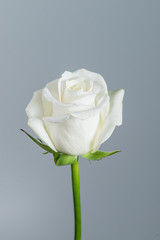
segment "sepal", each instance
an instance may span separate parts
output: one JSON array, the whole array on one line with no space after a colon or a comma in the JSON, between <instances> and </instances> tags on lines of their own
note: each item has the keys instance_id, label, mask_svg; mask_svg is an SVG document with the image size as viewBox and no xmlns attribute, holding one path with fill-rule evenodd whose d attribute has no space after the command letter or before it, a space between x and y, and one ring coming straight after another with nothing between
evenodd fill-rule
<instances>
[{"instance_id":1,"label":"sepal","mask_svg":"<svg viewBox=\"0 0 160 240\"><path fill-rule=\"evenodd\" d=\"M39 146L47 152L45 152L42 154L52 153L54 158L54 161L57 166L61 166L73 164L77 161L78 157L79 156L68 155L63 153L57 152L56 152L53 150L47 145L43 144L42 140L40 139L37 140L25 131L26 130L20 129L22 131L30 138Z\"/></svg>"},{"instance_id":2,"label":"sepal","mask_svg":"<svg viewBox=\"0 0 160 240\"><path fill-rule=\"evenodd\" d=\"M79 156L69 155L61 153L54 152L53 154L55 163L57 166L61 166L73 164L77 161L78 157Z\"/></svg>"},{"instance_id":3,"label":"sepal","mask_svg":"<svg viewBox=\"0 0 160 240\"><path fill-rule=\"evenodd\" d=\"M118 151L109 152L97 151L93 153L89 152L85 154L81 155L82 157L87 159L90 160L100 160L108 156L112 155L119 152L122 152L118 150Z\"/></svg>"},{"instance_id":4,"label":"sepal","mask_svg":"<svg viewBox=\"0 0 160 240\"><path fill-rule=\"evenodd\" d=\"M29 137L39 146L47 152L44 154L48 153L52 153L52 155L54 151L47 145L43 144L43 142L39 139L37 140L25 131L26 130L20 129L22 131Z\"/></svg>"}]
</instances>

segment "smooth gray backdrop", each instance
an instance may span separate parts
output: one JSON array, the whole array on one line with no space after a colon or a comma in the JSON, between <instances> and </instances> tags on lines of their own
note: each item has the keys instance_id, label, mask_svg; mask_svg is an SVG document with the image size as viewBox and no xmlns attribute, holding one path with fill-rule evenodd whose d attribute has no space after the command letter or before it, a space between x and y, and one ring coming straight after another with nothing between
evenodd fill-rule
<instances>
[{"instance_id":1,"label":"smooth gray backdrop","mask_svg":"<svg viewBox=\"0 0 160 240\"><path fill-rule=\"evenodd\" d=\"M124 0L98 0L62 0L25 0L0 0L0 240L72 240L74 232L74 223L70 167L56 167L51 155L42 155L43 151L26 137L19 129L23 128L33 134L27 125L27 118L25 112L25 108L31 98L34 91L44 87L46 83L58 77L66 70L73 71L82 67L100 73L107 82L109 89L125 88L123 120L123 125L115 130L111 138L101 146L102 150L109 151L121 149L121 153L107 158L99 162L90 162L80 158L80 172L82 219L82 240L160 240L160 159L159 155L160 141L160 41L160 1Z\"/></svg>"}]
</instances>

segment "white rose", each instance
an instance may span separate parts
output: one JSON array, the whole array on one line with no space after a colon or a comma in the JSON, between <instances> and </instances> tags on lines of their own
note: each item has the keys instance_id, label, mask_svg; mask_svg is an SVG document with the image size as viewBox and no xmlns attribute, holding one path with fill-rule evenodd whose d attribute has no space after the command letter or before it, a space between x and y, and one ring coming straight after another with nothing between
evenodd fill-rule
<instances>
[{"instance_id":1,"label":"white rose","mask_svg":"<svg viewBox=\"0 0 160 240\"><path fill-rule=\"evenodd\" d=\"M89 152L93 152L97 150L101 144L109 138L116 126L122 125L122 102L124 94L124 89L108 92L106 83L101 75L82 69L72 72L67 71L62 74L61 78L48 83L45 88L35 92L32 99L26 108L26 112L29 119L28 124L33 131L37 134L40 139L56 152L57 151L71 155L81 155Z\"/></svg>"}]
</instances>

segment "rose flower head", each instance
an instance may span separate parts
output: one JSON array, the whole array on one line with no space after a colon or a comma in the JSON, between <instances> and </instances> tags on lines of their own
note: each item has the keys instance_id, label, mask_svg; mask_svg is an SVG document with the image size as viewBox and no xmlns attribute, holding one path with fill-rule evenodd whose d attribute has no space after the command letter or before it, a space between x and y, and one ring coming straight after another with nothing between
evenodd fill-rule
<instances>
[{"instance_id":1,"label":"rose flower head","mask_svg":"<svg viewBox=\"0 0 160 240\"><path fill-rule=\"evenodd\" d=\"M27 107L26 111L28 118L28 125L45 144L54 151L76 156L85 154L89 152L96 152L100 145L110 137L116 126L122 125L122 103L124 94L124 90L122 89L114 91L108 91L106 83L101 75L84 69L81 69L74 72L65 71L60 78L50 82L41 90L34 92L33 97Z\"/></svg>"}]
</instances>

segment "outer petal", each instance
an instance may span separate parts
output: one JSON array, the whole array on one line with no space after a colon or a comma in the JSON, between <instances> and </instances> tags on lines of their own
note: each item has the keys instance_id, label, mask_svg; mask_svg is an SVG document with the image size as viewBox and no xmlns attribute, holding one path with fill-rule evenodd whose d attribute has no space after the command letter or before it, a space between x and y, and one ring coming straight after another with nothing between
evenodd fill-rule
<instances>
[{"instance_id":1,"label":"outer petal","mask_svg":"<svg viewBox=\"0 0 160 240\"><path fill-rule=\"evenodd\" d=\"M41 120L36 118L30 118L28 121L28 123L29 127L33 130L38 137L52 149L57 152L57 151L48 135Z\"/></svg>"},{"instance_id":2,"label":"outer petal","mask_svg":"<svg viewBox=\"0 0 160 240\"><path fill-rule=\"evenodd\" d=\"M55 145L56 149L61 152L72 155L81 155L90 151L92 147L92 142L95 136L97 129L99 125L99 114L97 114L85 120L71 116L66 120L63 122L59 122L55 123L53 122L49 122L46 118L44 121L46 129Z\"/></svg>"},{"instance_id":3,"label":"outer petal","mask_svg":"<svg viewBox=\"0 0 160 240\"><path fill-rule=\"evenodd\" d=\"M122 105L124 94L124 89L119 89L121 90L111 91L109 92L110 100L110 109L109 114L112 119L113 124L117 125L115 126L120 126L122 123Z\"/></svg>"},{"instance_id":4,"label":"outer petal","mask_svg":"<svg viewBox=\"0 0 160 240\"><path fill-rule=\"evenodd\" d=\"M35 117L37 118L41 118L43 116L42 101L42 97L41 99L42 94L42 90L40 90L35 92L34 92L33 96L30 102L26 108L25 111L26 109L26 113L28 117L29 118Z\"/></svg>"},{"instance_id":5,"label":"outer petal","mask_svg":"<svg viewBox=\"0 0 160 240\"><path fill-rule=\"evenodd\" d=\"M115 91L110 91L109 93L110 99L110 103L109 112L103 124L102 131L95 147L94 150L95 152L99 147L99 146L109 138L113 132L115 128L115 126L120 126L122 123L122 103L124 95L124 90L122 89Z\"/></svg>"},{"instance_id":6,"label":"outer petal","mask_svg":"<svg viewBox=\"0 0 160 240\"><path fill-rule=\"evenodd\" d=\"M107 107L107 104L109 100L108 98L109 98L107 94L105 95L104 95L102 100L101 100L100 104L93 108L85 111L73 113L71 115L78 118L82 119L86 119L100 113L101 109L103 109L106 105Z\"/></svg>"},{"instance_id":7,"label":"outer petal","mask_svg":"<svg viewBox=\"0 0 160 240\"><path fill-rule=\"evenodd\" d=\"M53 113L53 103L52 99L55 99L56 102L57 100L52 96L50 90L49 92L48 88L44 88L42 91L42 103L44 116L51 116Z\"/></svg>"},{"instance_id":8,"label":"outer petal","mask_svg":"<svg viewBox=\"0 0 160 240\"><path fill-rule=\"evenodd\" d=\"M57 80L54 80L50 82L46 85L46 88L50 89L50 91L53 97L57 99L56 100L60 101L58 100L60 100L58 89L58 85L59 79L55 79Z\"/></svg>"}]
</instances>

